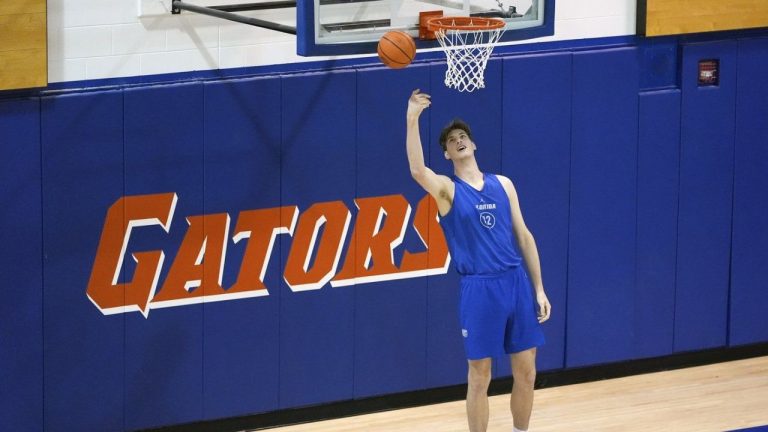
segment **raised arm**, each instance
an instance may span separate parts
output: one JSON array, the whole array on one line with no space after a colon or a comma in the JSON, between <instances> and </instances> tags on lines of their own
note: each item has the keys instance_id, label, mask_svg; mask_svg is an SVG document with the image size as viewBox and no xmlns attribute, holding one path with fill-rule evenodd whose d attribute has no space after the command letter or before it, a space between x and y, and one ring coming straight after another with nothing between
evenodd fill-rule
<instances>
[{"instance_id":1,"label":"raised arm","mask_svg":"<svg viewBox=\"0 0 768 432\"><path fill-rule=\"evenodd\" d=\"M406 117L407 127L406 148L411 175L418 184L434 197L437 202L439 211L441 215L447 214L451 207L453 191L453 183L448 177L437 174L425 165L424 157L419 128L419 119L421 114L431 103L429 95L422 93L417 88L411 95L408 102L408 108Z\"/></svg>"}]
</instances>

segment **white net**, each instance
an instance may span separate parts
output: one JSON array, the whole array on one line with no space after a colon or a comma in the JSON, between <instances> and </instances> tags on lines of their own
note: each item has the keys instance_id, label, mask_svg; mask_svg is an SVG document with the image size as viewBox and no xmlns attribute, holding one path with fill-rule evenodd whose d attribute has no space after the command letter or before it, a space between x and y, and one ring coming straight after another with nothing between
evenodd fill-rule
<instances>
[{"instance_id":1,"label":"white net","mask_svg":"<svg viewBox=\"0 0 768 432\"><path fill-rule=\"evenodd\" d=\"M446 54L447 64L447 70L445 76L445 85L461 92L471 92L479 88L485 88L484 73L490 55L505 29L504 27L496 28L464 30L440 29L435 31L436 37Z\"/></svg>"}]
</instances>

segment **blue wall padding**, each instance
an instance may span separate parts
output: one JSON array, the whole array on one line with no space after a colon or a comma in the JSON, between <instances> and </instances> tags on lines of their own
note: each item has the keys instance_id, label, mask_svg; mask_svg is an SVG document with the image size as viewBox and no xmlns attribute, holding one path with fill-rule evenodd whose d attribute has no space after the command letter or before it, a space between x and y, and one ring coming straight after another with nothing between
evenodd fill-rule
<instances>
[{"instance_id":1,"label":"blue wall padding","mask_svg":"<svg viewBox=\"0 0 768 432\"><path fill-rule=\"evenodd\" d=\"M669 88L677 87L678 75L678 42L676 38L646 38L640 49L641 53L641 65L640 86L641 90Z\"/></svg>"},{"instance_id":2,"label":"blue wall padding","mask_svg":"<svg viewBox=\"0 0 768 432\"><path fill-rule=\"evenodd\" d=\"M504 98L503 123L502 172L512 180L518 193L521 208L526 224L535 238L540 259L545 290L554 312L543 327L547 341L546 346L538 351L537 364L540 370L564 368L566 291L567 274L570 151L571 143L571 77L572 57L570 53L559 54L523 56L504 60Z\"/></svg>"},{"instance_id":3,"label":"blue wall padding","mask_svg":"<svg viewBox=\"0 0 768 432\"><path fill-rule=\"evenodd\" d=\"M573 58L573 77L571 179L569 243L567 338L566 367L629 359L633 353L633 320L635 279L636 194L638 107L638 70L636 49L616 49L595 53L574 53Z\"/></svg>"},{"instance_id":4,"label":"blue wall padding","mask_svg":"<svg viewBox=\"0 0 768 432\"><path fill-rule=\"evenodd\" d=\"M736 42L721 42L683 46L682 97L680 187L676 294L675 309L675 351L683 351L721 346L726 345L728 292L730 264L734 128L736 84ZM720 59L720 85L712 87L697 87L698 61L713 58Z\"/></svg>"},{"instance_id":5,"label":"blue wall padding","mask_svg":"<svg viewBox=\"0 0 768 432\"><path fill-rule=\"evenodd\" d=\"M0 197L0 245L0 278L5 286L4 299L0 304L0 316L3 322L0 337L0 418L8 430L43 431L43 389L42 258L42 232L40 145L40 112L38 99L0 101L0 183L2 190Z\"/></svg>"},{"instance_id":6,"label":"blue wall padding","mask_svg":"<svg viewBox=\"0 0 768 432\"><path fill-rule=\"evenodd\" d=\"M215 82L205 85L204 144L204 205L206 214L228 212L230 217L230 230L222 285L224 289L230 288L238 278L247 239L233 244L232 237L241 211L279 207L280 201L280 124L275 120L275 113L280 111L281 80L277 78ZM276 238L264 279L269 295L247 299L204 304L203 363L204 417L209 418L230 417L278 409L279 339L280 259L279 242Z\"/></svg>"},{"instance_id":7,"label":"blue wall padding","mask_svg":"<svg viewBox=\"0 0 768 432\"><path fill-rule=\"evenodd\" d=\"M355 143L356 95L356 73L351 71L290 76L282 80L282 146L281 197L282 205L297 205L302 212L315 202L343 200L354 217L356 165ZM280 407L285 408L319 403L324 401L349 399L353 397L354 311L354 286L334 288L327 284L318 290L294 293L283 283L280 302ZM350 251L349 244L354 222L354 218L350 224L340 261L337 272ZM284 263L291 245L290 239L283 236L281 244Z\"/></svg>"},{"instance_id":8,"label":"blue wall padding","mask_svg":"<svg viewBox=\"0 0 768 432\"><path fill-rule=\"evenodd\" d=\"M637 284L634 296L634 356L638 358L664 355L673 352L676 251L677 236L680 135L680 103L681 97L679 89L641 94L639 109L638 169L637 192Z\"/></svg>"},{"instance_id":9,"label":"blue wall padding","mask_svg":"<svg viewBox=\"0 0 768 432\"><path fill-rule=\"evenodd\" d=\"M458 296L459 278L452 260L446 276L428 278L427 332L427 354L428 358L427 383L429 387L437 387L465 383L467 378L467 367L465 359L458 312Z\"/></svg>"},{"instance_id":10,"label":"blue wall padding","mask_svg":"<svg viewBox=\"0 0 768 432\"><path fill-rule=\"evenodd\" d=\"M738 41L738 75L736 125L732 260L730 306L730 325L729 344L736 345L768 340L768 314L764 308L768 303L768 274L765 270L765 264L768 260L768 226L765 222L765 213L768 207L768 149L766 145L768 134L768 88L764 82L768 72L768 38Z\"/></svg>"},{"instance_id":11,"label":"blue wall padding","mask_svg":"<svg viewBox=\"0 0 768 432\"><path fill-rule=\"evenodd\" d=\"M427 335L427 277L358 285L354 289L354 396L358 398L380 394L406 391L426 387L427 353L425 342ZM405 110L391 108L397 106L405 107L415 84L427 81L429 68L425 66L416 66L403 70L378 69L357 74L357 107L368 107L356 113L356 185L358 198L402 194L411 206L411 217L407 224L403 242L393 253L394 265L401 265L404 249L414 254L426 250L412 226L418 203L425 193L411 177L405 149ZM425 113L422 121L429 119ZM440 367L439 363L429 367ZM371 265L376 268L375 260Z\"/></svg>"},{"instance_id":12,"label":"blue wall padding","mask_svg":"<svg viewBox=\"0 0 768 432\"><path fill-rule=\"evenodd\" d=\"M177 192L178 200L169 233L157 226L134 230L126 253L163 249L167 253L159 281L164 281L188 226L185 217L203 214L203 119L203 84L187 84L125 90L125 194L130 195L167 192ZM126 314L125 345L125 405L126 429L138 429L152 426L190 422L203 418L203 312L201 303L180 307L150 310L148 320L138 313ZM135 268L133 259L126 259L126 279L132 277ZM162 293L162 285L157 287L157 294Z\"/></svg>"},{"instance_id":13,"label":"blue wall padding","mask_svg":"<svg viewBox=\"0 0 768 432\"><path fill-rule=\"evenodd\" d=\"M86 296L90 268L100 237L100 230L107 210L117 197L123 196L123 100L121 91L111 91L43 98L41 103L43 216L43 276L44 368L45 408L44 419L46 431L96 430L117 431L124 429L124 345L125 315L104 316Z\"/></svg>"},{"instance_id":14,"label":"blue wall padding","mask_svg":"<svg viewBox=\"0 0 768 432\"><path fill-rule=\"evenodd\" d=\"M225 418L465 383L467 370L458 318L459 278L451 264L447 274L292 291L284 273L304 213L314 204L336 200L349 210L350 221L333 276L361 255L363 238L353 236L359 211L354 200L400 194L411 207L402 241L392 252L394 265L401 266L404 254L426 251L412 223L424 192L410 176L405 148L405 115L409 93L417 87L432 95L432 106L421 115L420 128L426 163L438 174L454 173L437 142L442 127L455 116L471 124L481 171L508 175L515 183L526 222L537 240L545 286L554 314L544 328L548 341L538 354L538 370L553 370L667 355L682 351L768 342L767 290L768 231L765 227L768 95L762 80L768 73L766 38L680 45L670 40L624 48L599 48L492 58L485 73L486 88L467 95L444 87L445 63L418 63L400 71L368 66L343 70L46 94L39 99L0 102L1 229L3 277L12 288L3 307L0 402L3 425L18 430L77 430L126 431ZM136 266L132 253L162 250L165 255L155 296L160 295L189 227L187 217L228 213L229 227L221 286L227 290L238 280L248 240L233 241L240 212L296 205L300 211L293 234L278 234L264 273L268 295L203 303L200 297L174 307L151 302L148 317L134 311L104 315L85 293L108 209L121 197L174 192L178 199L169 232L156 225L134 227L117 282L132 282ZM696 80L699 60L720 59L720 86L699 89ZM495 378L511 373L506 357L494 361Z\"/></svg>"}]
</instances>

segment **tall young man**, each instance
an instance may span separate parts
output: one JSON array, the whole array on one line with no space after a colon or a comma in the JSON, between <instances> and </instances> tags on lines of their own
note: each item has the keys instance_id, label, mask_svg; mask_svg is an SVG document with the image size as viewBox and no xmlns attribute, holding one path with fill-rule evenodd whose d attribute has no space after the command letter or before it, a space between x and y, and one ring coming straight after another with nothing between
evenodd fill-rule
<instances>
[{"instance_id":1,"label":"tall young man","mask_svg":"<svg viewBox=\"0 0 768 432\"><path fill-rule=\"evenodd\" d=\"M460 321L468 365L467 413L470 432L486 432L489 415L487 393L491 378L491 358L510 355L514 383L510 403L515 432L527 431L533 404L533 392L536 373L535 359L537 347L545 342L540 325L550 317L551 307L544 290L535 240L525 224L514 185L506 176L482 173L475 159L476 147L469 126L456 119L441 132L440 142L445 158L452 161L454 169L452 178L437 174L425 165L419 129L419 116L431 104L430 96L415 90L408 101L406 147L412 177L436 200L443 228L456 269L461 274ZM523 266L523 260L530 274L530 279Z\"/></svg>"}]
</instances>

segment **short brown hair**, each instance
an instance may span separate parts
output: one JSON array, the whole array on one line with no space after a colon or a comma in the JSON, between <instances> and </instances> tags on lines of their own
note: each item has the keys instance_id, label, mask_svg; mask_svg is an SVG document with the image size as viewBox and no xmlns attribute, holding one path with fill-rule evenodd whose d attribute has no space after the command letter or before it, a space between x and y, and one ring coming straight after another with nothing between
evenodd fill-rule
<instances>
[{"instance_id":1,"label":"short brown hair","mask_svg":"<svg viewBox=\"0 0 768 432\"><path fill-rule=\"evenodd\" d=\"M439 138L439 142L444 152L447 150L446 143L448 134L452 131L458 129L464 131L470 139L470 140L474 141L472 135L469 125L459 118L456 118L447 125L442 130Z\"/></svg>"}]
</instances>

